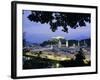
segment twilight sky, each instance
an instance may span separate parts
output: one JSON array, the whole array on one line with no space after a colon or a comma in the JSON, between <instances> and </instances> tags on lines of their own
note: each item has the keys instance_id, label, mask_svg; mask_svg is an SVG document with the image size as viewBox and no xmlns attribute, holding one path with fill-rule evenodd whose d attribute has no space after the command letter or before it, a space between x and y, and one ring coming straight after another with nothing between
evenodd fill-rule
<instances>
[{"instance_id":1,"label":"twilight sky","mask_svg":"<svg viewBox=\"0 0 100 80\"><path fill-rule=\"evenodd\" d=\"M86 26L75 28L77 29L71 29L69 26L68 31L68 33L62 31L62 28L60 27L54 32L51 31L50 26L49 24L44 24L33 22L32 22L26 17L32 12L25 10L24 9L24 13L22 18L23 26L22 24L23 28L23 32L25 32L25 39L29 42L36 43L40 43L46 40L50 40L53 38L51 37L63 36L66 40L75 39L73 40L78 40L90 38L91 32L90 33L91 27L90 29L91 24L87 23L86 22Z\"/></svg>"}]
</instances>

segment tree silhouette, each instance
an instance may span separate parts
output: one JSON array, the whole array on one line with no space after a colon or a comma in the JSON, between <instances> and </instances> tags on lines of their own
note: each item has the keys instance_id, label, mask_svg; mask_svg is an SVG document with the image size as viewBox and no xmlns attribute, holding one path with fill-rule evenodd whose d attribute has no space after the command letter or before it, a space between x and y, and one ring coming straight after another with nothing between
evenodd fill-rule
<instances>
[{"instance_id":1,"label":"tree silhouette","mask_svg":"<svg viewBox=\"0 0 100 80\"><path fill-rule=\"evenodd\" d=\"M49 24L50 25L50 29L54 32L56 31L58 27L62 27L63 28L62 31L64 32L68 32L68 26L69 26L74 29L76 29L78 27L86 26L86 23L84 22L89 22L90 24L91 20L90 17L91 19L91 15L86 13L71 13L57 12L52 12L38 11L31 11L31 13L28 17L29 20L37 23L40 22L42 24Z\"/></svg>"},{"instance_id":2,"label":"tree silhouette","mask_svg":"<svg viewBox=\"0 0 100 80\"><path fill-rule=\"evenodd\" d=\"M79 54L74 55L76 56L76 59L75 60L78 65L84 65L84 61L83 60L85 59L85 55L81 47L80 50L78 53Z\"/></svg>"}]
</instances>

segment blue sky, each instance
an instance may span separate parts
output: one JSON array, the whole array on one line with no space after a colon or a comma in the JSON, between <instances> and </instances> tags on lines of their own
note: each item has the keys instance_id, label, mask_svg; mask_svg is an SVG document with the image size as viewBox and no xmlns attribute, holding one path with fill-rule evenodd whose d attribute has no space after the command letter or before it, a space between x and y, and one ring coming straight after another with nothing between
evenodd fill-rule
<instances>
[{"instance_id":1,"label":"blue sky","mask_svg":"<svg viewBox=\"0 0 100 80\"><path fill-rule=\"evenodd\" d=\"M91 32L90 33L91 28L89 27L92 26L88 23L86 23L86 26L75 28L77 29L71 29L69 26L68 33L62 31L62 28L60 27L54 32L51 31L50 26L49 24L44 24L33 22L30 21L27 17L30 13L31 15L31 12L26 10L25 9L22 19L23 23L22 27L23 25L23 32L25 32L25 38L28 42L37 43L42 43L43 41L52 39L52 37L63 36L66 40L75 39L73 40L78 40L90 38Z\"/></svg>"}]
</instances>

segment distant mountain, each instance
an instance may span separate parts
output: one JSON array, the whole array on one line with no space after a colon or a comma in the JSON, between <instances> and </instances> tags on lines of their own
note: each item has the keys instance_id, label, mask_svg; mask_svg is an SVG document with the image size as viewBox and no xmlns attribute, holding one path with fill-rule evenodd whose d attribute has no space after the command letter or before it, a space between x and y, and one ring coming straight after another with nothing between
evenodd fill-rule
<instances>
[{"instance_id":1,"label":"distant mountain","mask_svg":"<svg viewBox=\"0 0 100 80\"><path fill-rule=\"evenodd\" d=\"M78 41L80 45L81 46L85 44L87 44L87 46L90 46L91 44L91 39L89 37L88 39L76 40L68 40L69 46L72 46L73 44L73 43L77 45L78 45Z\"/></svg>"},{"instance_id":2,"label":"distant mountain","mask_svg":"<svg viewBox=\"0 0 100 80\"><path fill-rule=\"evenodd\" d=\"M40 44L36 43L34 43L26 41L25 43L24 41L25 46L40 46Z\"/></svg>"}]
</instances>

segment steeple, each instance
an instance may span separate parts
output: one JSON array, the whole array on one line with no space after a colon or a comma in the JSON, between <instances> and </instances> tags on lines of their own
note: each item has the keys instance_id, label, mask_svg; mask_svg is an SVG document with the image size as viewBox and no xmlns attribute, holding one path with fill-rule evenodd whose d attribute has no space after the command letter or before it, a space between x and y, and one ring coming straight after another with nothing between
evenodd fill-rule
<instances>
[{"instance_id":1,"label":"steeple","mask_svg":"<svg viewBox=\"0 0 100 80\"><path fill-rule=\"evenodd\" d=\"M68 40L66 40L66 47L68 47Z\"/></svg>"}]
</instances>

